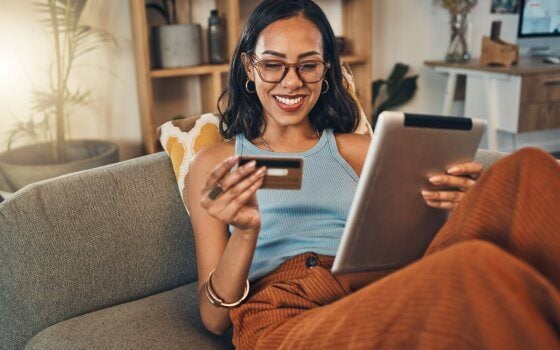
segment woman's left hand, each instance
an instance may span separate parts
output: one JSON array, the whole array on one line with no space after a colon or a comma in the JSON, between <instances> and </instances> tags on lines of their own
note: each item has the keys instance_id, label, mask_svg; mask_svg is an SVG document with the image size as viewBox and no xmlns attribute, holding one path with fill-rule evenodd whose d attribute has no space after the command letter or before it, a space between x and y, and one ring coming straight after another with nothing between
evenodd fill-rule
<instances>
[{"instance_id":1,"label":"woman's left hand","mask_svg":"<svg viewBox=\"0 0 560 350\"><path fill-rule=\"evenodd\" d=\"M454 166L448 169L445 174L434 175L428 179L431 183L439 187L448 188L456 188L456 190L431 191L423 190L422 195L427 204L432 207L444 209L454 209L462 199L467 191L476 184L476 180L481 174L483 169L481 164L476 162L469 162Z\"/></svg>"}]
</instances>

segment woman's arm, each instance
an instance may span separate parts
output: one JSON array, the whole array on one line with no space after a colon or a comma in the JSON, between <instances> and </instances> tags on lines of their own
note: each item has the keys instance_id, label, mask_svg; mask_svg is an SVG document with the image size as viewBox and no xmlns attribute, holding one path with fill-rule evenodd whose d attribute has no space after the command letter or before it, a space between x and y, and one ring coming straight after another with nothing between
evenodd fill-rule
<instances>
[{"instance_id":1,"label":"woman's arm","mask_svg":"<svg viewBox=\"0 0 560 350\"><path fill-rule=\"evenodd\" d=\"M224 144L202 150L192 161L187 181L187 202L194 231L199 281L199 307L202 320L206 328L215 334L223 334L230 326L229 309L214 306L208 300L204 292L203 287L211 271L215 270L212 276L212 286L217 295L226 302L236 301L242 296L260 229L260 219L256 205L256 191L262 182L262 173L253 167L241 167L230 174L231 169L236 163L236 158L230 157L233 153L232 145ZM225 191L214 200L210 199L208 195L219 181ZM230 236L227 230L228 222L237 225L238 229Z\"/></svg>"}]
</instances>

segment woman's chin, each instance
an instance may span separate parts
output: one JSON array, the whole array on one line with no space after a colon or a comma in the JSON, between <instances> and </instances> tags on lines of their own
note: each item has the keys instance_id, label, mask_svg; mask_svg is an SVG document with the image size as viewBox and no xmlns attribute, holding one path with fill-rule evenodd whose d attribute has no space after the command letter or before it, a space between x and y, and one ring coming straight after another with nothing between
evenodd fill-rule
<instances>
[{"instance_id":1,"label":"woman's chin","mask_svg":"<svg viewBox=\"0 0 560 350\"><path fill-rule=\"evenodd\" d=\"M276 114L271 117L275 124L279 126L295 126L300 125L307 122L307 115L297 113L299 114L295 115L297 114Z\"/></svg>"}]
</instances>

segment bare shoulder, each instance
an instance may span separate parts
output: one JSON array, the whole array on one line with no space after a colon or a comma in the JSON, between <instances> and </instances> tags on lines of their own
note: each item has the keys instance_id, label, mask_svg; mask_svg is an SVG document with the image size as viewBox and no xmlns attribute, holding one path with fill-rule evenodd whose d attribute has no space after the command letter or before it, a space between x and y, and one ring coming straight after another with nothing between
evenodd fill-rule
<instances>
[{"instance_id":1,"label":"bare shoulder","mask_svg":"<svg viewBox=\"0 0 560 350\"><path fill-rule=\"evenodd\" d=\"M188 174L186 178L185 185L187 189L187 195L185 199L185 203L190 212L193 210L193 203L197 203L200 199L200 189L213 169L221 162L228 157L234 154L234 142L231 143L227 142L213 145L204 148L198 152L190 162Z\"/></svg>"},{"instance_id":2,"label":"bare shoulder","mask_svg":"<svg viewBox=\"0 0 560 350\"><path fill-rule=\"evenodd\" d=\"M370 136L352 133L342 133L338 134L335 134L335 138L339 152L344 159L351 165L358 175L360 176L363 165L371 140Z\"/></svg>"},{"instance_id":3,"label":"bare shoulder","mask_svg":"<svg viewBox=\"0 0 560 350\"><path fill-rule=\"evenodd\" d=\"M228 157L234 155L235 145L235 141L229 141L212 145L204 148L197 153L192 160L189 166L189 172L192 171L202 170L209 171L222 161Z\"/></svg>"},{"instance_id":4,"label":"bare shoulder","mask_svg":"<svg viewBox=\"0 0 560 350\"><path fill-rule=\"evenodd\" d=\"M367 135L358 134L354 133L336 133L335 137L338 146L362 147L368 147L371 141L371 137Z\"/></svg>"}]
</instances>

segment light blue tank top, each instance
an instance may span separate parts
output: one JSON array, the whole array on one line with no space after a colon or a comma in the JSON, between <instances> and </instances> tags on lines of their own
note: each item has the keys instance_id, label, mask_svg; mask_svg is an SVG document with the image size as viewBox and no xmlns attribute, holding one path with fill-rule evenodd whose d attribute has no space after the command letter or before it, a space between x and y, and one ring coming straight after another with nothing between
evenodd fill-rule
<instances>
[{"instance_id":1,"label":"light blue tank top","mask_svg":"<svg viewBox=\"0 0 560 350\"><path fill-rule=\"evenodd\" d=\"M337 251L358 182L358 176L351 166L343 159L338 150L333 132L329 129L324 131L317 144L309 150L299 153L282 153L263 150L250 143L243 134L236 135L235 151L236 155L249 155L273 157L304 157L302 190L259 189L257 195L262 225L248 278L252 281L267 274L293 256L307 252L334 256ZM231 226L229 232L234 232Z\"/></svg>"}]
</instances>

